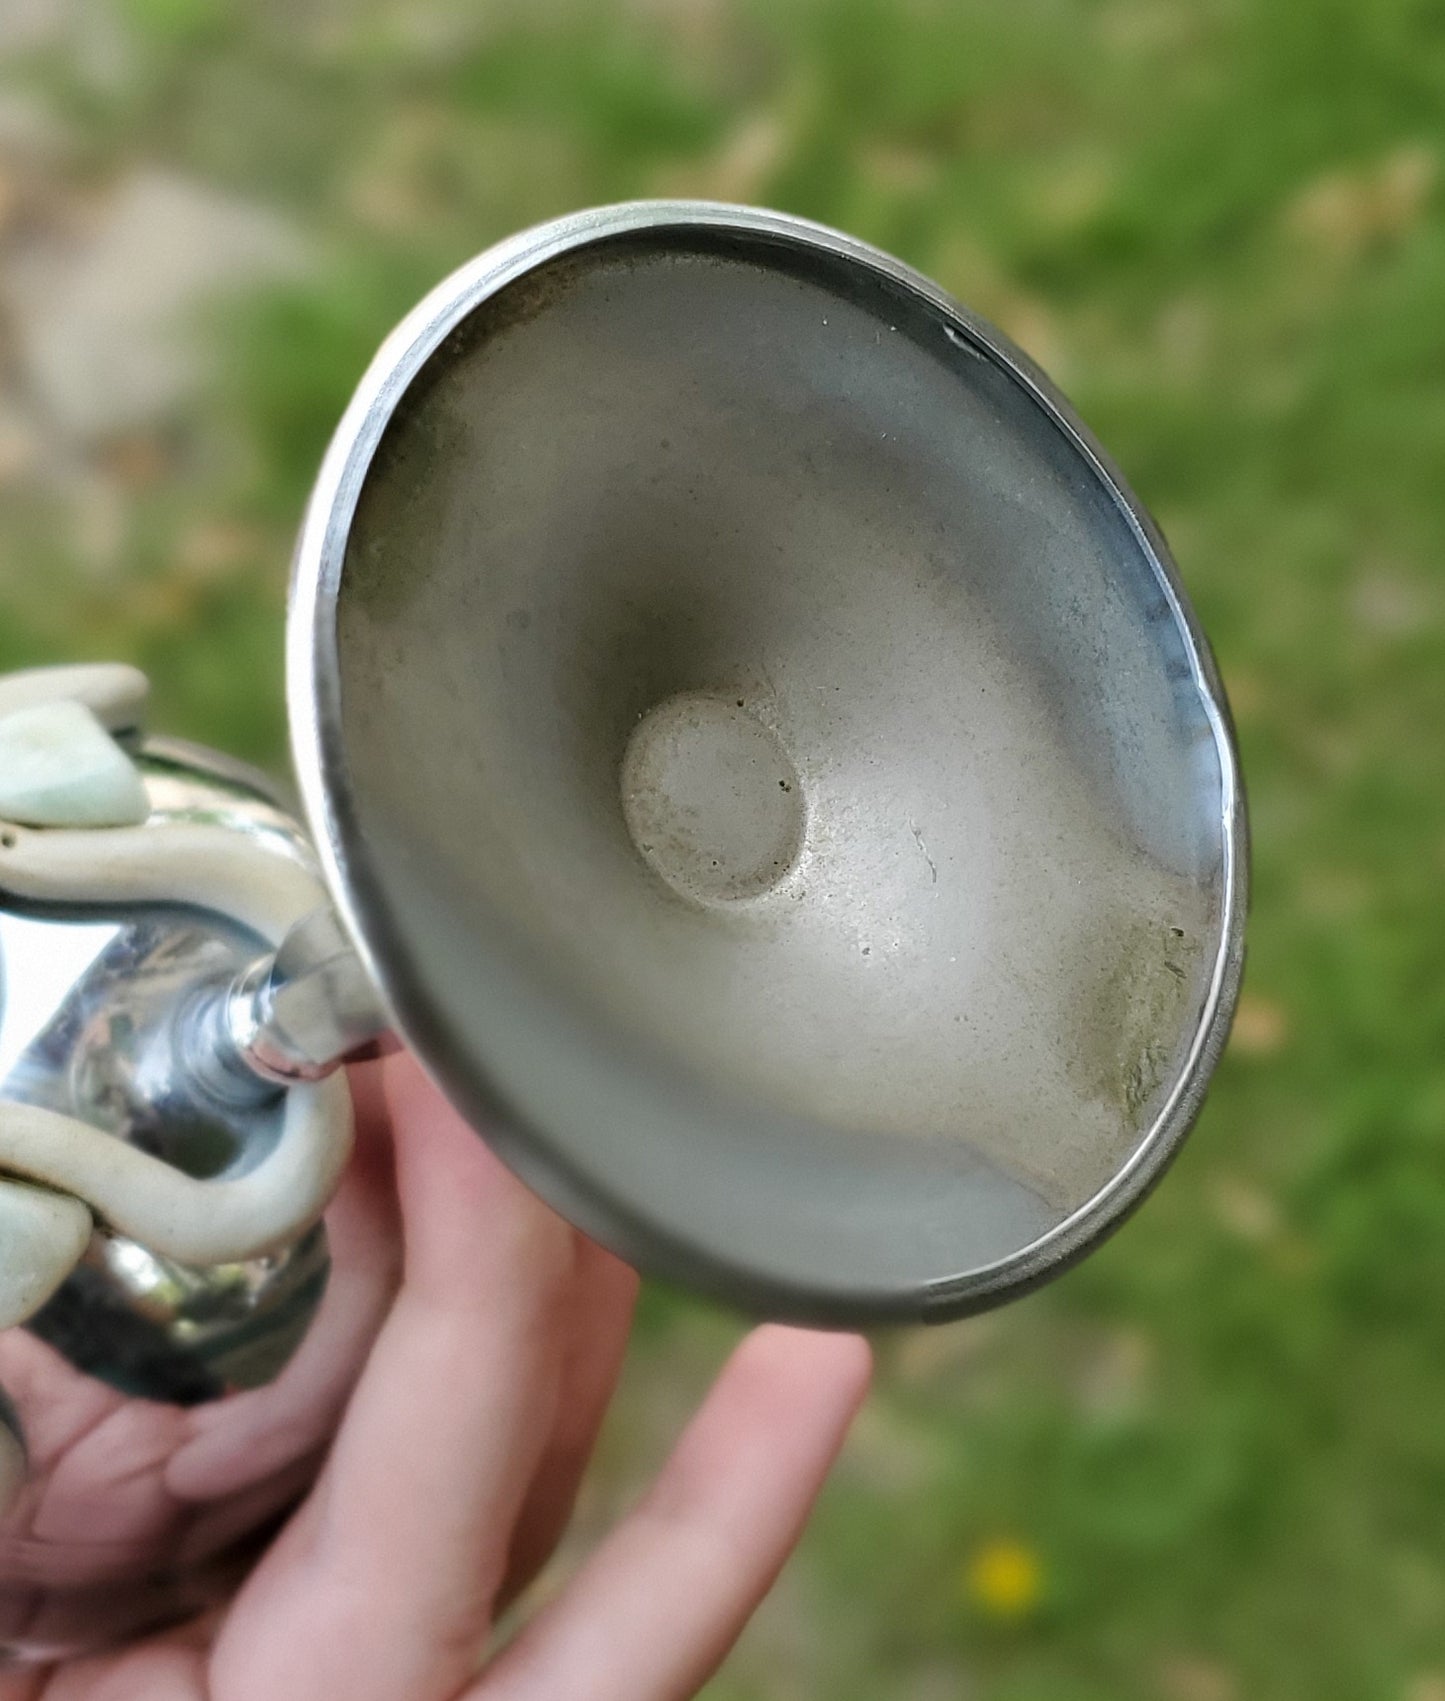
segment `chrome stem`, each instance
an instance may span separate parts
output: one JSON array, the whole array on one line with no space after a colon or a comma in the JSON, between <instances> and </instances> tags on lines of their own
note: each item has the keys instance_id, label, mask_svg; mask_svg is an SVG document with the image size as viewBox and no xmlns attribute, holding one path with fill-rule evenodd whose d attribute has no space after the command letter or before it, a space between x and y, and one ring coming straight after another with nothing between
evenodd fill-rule
<instances>
[{"instance_id":1,"label":"chrome stem","mask_svg":"<svg viewBox=\"0 0 1445 1701\"><path fill-rule=\"evenodd\" d=\"M277 951L259 958L231 982L206 988L183 1015L179 1051L185 1066L207 1091L229 1103L260 1103L298 1082L321 1080L343 1065L395 1049L390 1018L381 1005L367 973L331 908L322 906L295 926Z\"/></svg>"}]
</instances>

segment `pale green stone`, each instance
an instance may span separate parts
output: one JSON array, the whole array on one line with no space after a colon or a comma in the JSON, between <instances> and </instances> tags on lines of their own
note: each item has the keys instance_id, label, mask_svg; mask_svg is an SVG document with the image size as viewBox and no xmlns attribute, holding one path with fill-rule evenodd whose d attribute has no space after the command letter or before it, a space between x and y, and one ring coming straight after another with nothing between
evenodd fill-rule
<instances>
[{"instance_id":1,"label":"pale green stone","mask_svg":"<svg viewBox=\"0 0 1445 1701\"><path fill-rule=\"evenodd\" d=\"M98 828L139 825L150 811L144 786L134 765L89 709L74 701L57 701L15 711L0 719L0 819L31 827Z\"/></svg>"}]
</instances>

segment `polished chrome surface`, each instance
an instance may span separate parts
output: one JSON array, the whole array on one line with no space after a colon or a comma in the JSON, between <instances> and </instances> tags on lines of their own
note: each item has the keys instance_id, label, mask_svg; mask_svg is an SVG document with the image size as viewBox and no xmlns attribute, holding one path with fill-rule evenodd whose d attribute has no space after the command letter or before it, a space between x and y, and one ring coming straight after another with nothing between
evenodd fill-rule
<instances>
[{"instance_id":1,"label":"polished chrome surface","mask_svg":"<svg viewBox=\"0 0 1445 1701\"><path fill-rule=\"evenodd\" d=\"M277 1254L240 1263L198 1269L163 1258L123 1236L97 1230L85 1262L27 1328L75 1367L126 1393L148 1400L191 1406L219 1399L232 1390L264 1387L276 1378L295 1351L319 1304L329 1272L324 1229L316 1227L295 1246Z\"/></svg>"},{"instance_id":2,"label":"polished chrome surface","mask_svg":"<svg viewBox=\"0 0 1445 1701\"><path fill-rule=\"evenodd\" d=\"M135 755L151 801L150 827L182 823L219 827L262 845L311 869L316 865L312 842L297 822L287 799L266 775L248 765L183 740L152 736L138 746Z\"/></svg>"},{"instance_id":3,"label":"polished chrome surface","mask_svg":"<svg viewBox=\"0 0 1445 1701\"><path fill-rule=\"evenodd\" d=\"M191 1037L206 1006L226 998L237 968L198 969L168 1000L169 1018L157 1006L143 1055L177 1115L191 1096L204 1117L221 1101L232 1114L274 1102L276 1134L247 1168L202 1179L50 1102L0 1100L0 1168L31 1185L0 1187L0 1208L27 1251L0 1261L0 1319L18 1322L63 1273L86 1211L168 1257L200 1265L249 1259L291 1244L318 1220L344 1171L351 1142L349 1095L342 1079L306 1081L285 1094L248 1076L244 1095L208 1055L197 1068ZM8 822L0 834L0 890L16 905L95 918L178 905L229 920L252 936L252 949L278 950L290 930L325 903L325 892L300 831L265 791L251 786L237 766L153 750L139 757L148 800L145 820L104 828L36 830Z\"/></svg>"},{"instance_id":4,"label":"polished chrome surface","mask_svg":"<svg viewBox=\"0 0 1445 1701\"><path fill-rule=\"evenodd\" d=\"M0 910L0 1101L35 1105L78 1118L196 1178L245 1175L273 1148L280 1134L282 1093L268 1082L243 1098L212 1091L185 1051L197 1011L225 992L265 953L263 941L243 926L194 907L152 904L105 911L17 904ZM251 1359L275 1369L297 1339L298 1297L314 1305L325 1270L325 1234L317 1229L296 1248L242 1263L193 1270L113 1233L98 1231L89 1260L31 1327L58 1346L85 1338L86 1368L96 1376L152 1398L171 1397L166 1369L156 1387L141 1386L117 1318L123 1311L169 1339L173 1357L232 1358L232 1335L250 1342L269 1318L277 1340ZM250 771L191 747L157 742L140 753L155 823L197 821L263 840L290 856L310 857L296 823ZM84 1313L106 1311L105 1325L91 1325ZM198 1378L221 1391L225 1382L205 1372ZM107 1360L106 1342L114 1338L116 1363ZM270 1372L254 1371L245 1380L267 1380Z\"/></svg>"},{"instance_id":5,"label":"polished chrome surface","mask_svg":"<svg viewBox=\"0 0 1445 1701\"><path fill-rule=\"evenodd\" d=\"M306 807L339 911L407 1037L462 1108L553 1203L632 1259L769 1311L833 1320L948 1315L995 1302L1054 1274L1112 1228L1158 1177L1194 1119L1238 993L1245 898L1245 827L1239 775L1218 676L1159 534L1080 421L1026 357L912 270L850 238L782 215L697 203L647 203L580 214L517 236L445 281L389 338L350 406L325 462L297 550L288 671L295 753Z\"/></svg>"},{"instance_id":6,"label":"polished chrome surface","mask_svg":"<svg viewBox=\"0 0 1445 1701\"><path fill-rule=\"evenodd\" d=\"M281 1086L326 1078L344 1061L366 1060L394 1047L390 1017L379 1002L376 990L333 910L324 905L295 926L277 951L252 962L193 1031L200 1069L211 1056L233 1083L244 1079Z\"/></svg>"},{"instance_id":7,"label":"polished chrome surface","mask_svg":"<svg viewBox=\"0 0 1445 1701\"><path fill-rule=\"evenodd\" d=\"M251 1164L279 1133L279 1095L273 1089L266 1103L239 1109L205 1091L176 1054L182 1012L215 985L227 986L262 944L244 930L201 912L151 907L103 922L0 912L0 949L8 991L0 1011L0 1098L51 1108L103 1129L194 1176L208 1177Z\"/></svg>"},{"instance_id":8,"label":"polished chrome surface","mask_svg":"<svg viewBox=\"0 0 1445 1701\"><path fill-rule=\"evenodd\" d=\"M378 1321L394 1256L375 1224L368 1238L342 1200L338 1235L319 1225L270 1255L196 1269L98 1225L81 1263L27 1325L0 1333L0 1665L98 1646L201 1607L229 1586L256 1538L309 1484ZM197 1178L244 1176L276 1145L283 1097L268 1083L247 1103L208 1093L175 1051L189 1029L184 1013L216 991L225 992L264 949L259 935L213 911L182 905L35 905L0 893L0 1102L39 1105L83 1120ZM305 838L267 786L240 766L185 746L154 741L138 754L154 809L148 830L191 824L238 835L288 861L311 862ZM340 1289L331 1288L328 1237L340 1249Z\"/></svg>"},{"instance_id":9,"label":"polished chrome surface","mask_svg":"<svg viewBox=\"0 0 1445 1701\"><path fill-rule=\"evenodd\" d=\"M389 1014L380 1003L375 986L331 907L323 904L294 927L278 950L255 953L230 979L219 981L187 1011L177 1036L179 1070L209 1092L240 1106L263 1103L278 1087L327 1077L345 1062L376 1056L395 1046ZM260 772L179 741L152 739L144 747L143 765L156 819L213 823L279 847L310 865L314 853L279 795Z\"/></svg>"}]
</instances>

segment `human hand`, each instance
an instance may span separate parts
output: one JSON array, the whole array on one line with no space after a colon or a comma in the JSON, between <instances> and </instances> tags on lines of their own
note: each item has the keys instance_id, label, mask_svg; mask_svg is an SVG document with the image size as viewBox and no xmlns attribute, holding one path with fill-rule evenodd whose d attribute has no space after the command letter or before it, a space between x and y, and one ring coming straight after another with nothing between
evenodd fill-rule
<instances>
[{"instance_id":1,"label":"human hand","mask_svg":"<svg viewBox=\"0 0 1445 1701\"><path fill-rule=\"evenodd\" d=\"M566 1586L492 1659L486 1648L499 1616L540 1571L562 1535L621 1365L637 1283L631 1271L564 1224L511 1177L406 1059L393 1059L359 1091L362 1148L392 1131L403 1250L400 1285L317 1482L223 1613L114 1653L0 1679L0 1701L509 1701L680 1701L695 1694L728 1651L791 1551L869 1381L869 1353L861 1340L769 1326L753 1332L733 1356L650 1491Z\"/></svg>"}]
</instances>

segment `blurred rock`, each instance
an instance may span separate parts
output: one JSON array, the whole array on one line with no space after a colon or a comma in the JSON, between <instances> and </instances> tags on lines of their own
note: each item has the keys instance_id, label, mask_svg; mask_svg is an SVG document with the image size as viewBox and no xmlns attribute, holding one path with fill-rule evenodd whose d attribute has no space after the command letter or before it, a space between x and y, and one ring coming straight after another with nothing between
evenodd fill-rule
<instances>
[{"instance_id":1,"label":"blurred rock","mask_svg":"<svg viewBox=\"0 0 1445 1701\"><path fill-rule=\"evenodd\" d=\"M40 444L37 436L24 414L4 395L0 393L0 488L27 478L36 470L40 457Z\"/></svg>"},{"instance_id":2,"label":"blurred rock","mask_svg":"<svg viewBox=\"0 0 1445 1701\"><path fill-rule=\"evenodd\" d=\"M377 128L350 172L343 191L347 207L367 229L397 238L435 226L446 212L438 205L434 185L446 169L448 147L454 145L454 129L445 111L437 103L418 101L408 103Z\"/></svg>"},{"instance_id":3,"label":"blurred rock","mask_svg":"<svg viewBox=\"0 0 1445 1701\"><path fill-rule=\"evenodd\" d=\"M18 54L46 47L63 38L72 27L78 10L75 0L4 0L0 5L0 62L9 54Z\"/></svg>"},{"instance_id":4,"label":"blurred rock","mask_svg":"<svg viewBox=\"0 0 1445 1701\"><path fill-rule=\"evenodd\" d=\"M0 247L22 240L36 202L43 201L50 186L48 181L66 152L66 136L43 105L16 92L0 89Z\"/></svg>"},{"instance_id":5,"label":"blurred rock","mask_svg":"<svg viewBox=\"0 0 1445 1701\"><path fill-rule=\"evenodd\" d=\"M72 443L82 445L159 421L182 405L204 373L195 320L205 306L248 287L301 272L305 262L303 243L273 213L178 177L147 169L127 179L82 227L9 260L0 274L0 292L7 298L20 370L40 414Z\"/></svg>"},{"instance_id":6,"label":"blurred rock","mask_svg":"<svg viewBox=\"0 0 1445 1701\"><path fill-rule=\"evenodd\" d=\"M1166 1662L1160 1673L1160 1689L1166 1701L1238 1701L1240 1690L1232 1674L1214 1662L1198 1658L1181 1657Z\"/></svg>"},{"instance_id":7,"label":"blurred rock","mask_svg":"<svg viewBox=\"0 0 1445 1701\"><path fill-rule=\"evenodd\" d=\"M134 39L121 9L111 0L0 0L0 68L7 59L22 59L41 52L64 58L67 71L92 90L118 90L131 79L137 66Z\"/></svg>"},{"instance_id":8,"label":"blurred rock","mask_svg":"<svg viewBox=\"0 0 1445 1701\"><path fill-rule=\"evenodd\" d=\"M139 491L158 485L172 470L172 460L165 443L156 434L144 431L133 431L109 438L103 445L97 458L97 465L104 475L126 491Z\"/></svg>"}]
</instances>

